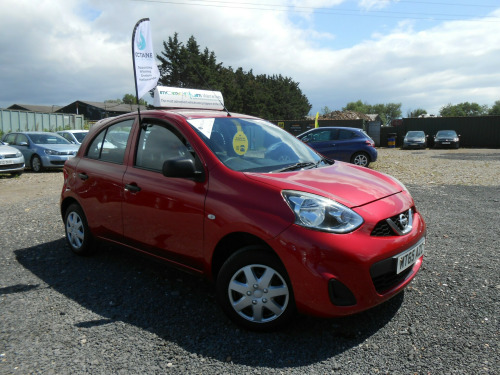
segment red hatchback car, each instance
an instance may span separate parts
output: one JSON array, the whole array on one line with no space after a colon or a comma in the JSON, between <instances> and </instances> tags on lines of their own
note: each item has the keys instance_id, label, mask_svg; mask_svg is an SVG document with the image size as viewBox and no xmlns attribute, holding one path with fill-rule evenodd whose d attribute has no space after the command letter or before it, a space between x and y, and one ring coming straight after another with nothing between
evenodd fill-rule
<instances>
[{"instance_id":1,"label":"red hatchback car","mask_svg":"<svg viewBox=\"0 0 500 375\"><path fill-rule=\"evenodd\" d=\"M135 113L104 120L92 128L75 157L66 162L60 206L69 246L76 254L87 255L95 249L94 240L110 241L147 254L188 270L205 275L215 281L217 298L223 310L236 323L250 329L264 331L277 328L288 322L296 312L325 317L343 316L365 310L387 300L404 289L416 275L422 264L426 231L426 225L407 189L393 177L362 167L326 159L290 134L271 123L255 117L217 110L179 109L158 109L141 113L141 122Z\"/></svg>"}]
</instances>

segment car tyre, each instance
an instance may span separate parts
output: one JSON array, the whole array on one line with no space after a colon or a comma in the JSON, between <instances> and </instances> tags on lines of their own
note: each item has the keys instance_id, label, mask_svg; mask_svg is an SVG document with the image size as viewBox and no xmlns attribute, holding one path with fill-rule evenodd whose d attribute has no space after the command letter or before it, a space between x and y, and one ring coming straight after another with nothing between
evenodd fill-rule
<instances>
[{"instance_id":1,"label":"car tyre","mask_svg":"<svg viewBox=\"0 0 500 375\"><path fill-rule=\"evenodd\" d=\"M43 169L43 165L41 159L38 155L33 155L33 157L31 159L31 167L32 171L38 173L42 171Z\"/></svg>"},{"instance_id":2,"label":"car tyre","mask_svg":"<svg viewBox=\"0 0 500 375\"><path fill-rule=\"evenodd\" d=\"M92 246L92 238L85 215L79 204L71 204L66 211L64 218L66 240L71 249L75 254L84 256L92 254L96 249Z\"/></svg>"},{"instance_id":3,"label":"car tyre","mask_svg":"<svg viewBox=\"0 0 500 375\"><path fill-rule=\"evenodd\" d=\"M356 152L351 158L351 163L357 165L365 167L368 167L370 163L370 159L369 155L364 152Z\"/></svg>"},{"instance_id":4,"label":"car tyre","mask_svg":"<svg viewBox=\"0 0 500 375\"><path fill-rule=\"evenodd\" d=\"M277 256L261 247L255 246L249 246L241 249L229 257L222 267L218 275L216 283L217 298L220 305L227 316L237 324L247 329L255 331L272 331L286 325L295 316L296 310L292 287L285 268Z\"/></svg>"}]
</instances>

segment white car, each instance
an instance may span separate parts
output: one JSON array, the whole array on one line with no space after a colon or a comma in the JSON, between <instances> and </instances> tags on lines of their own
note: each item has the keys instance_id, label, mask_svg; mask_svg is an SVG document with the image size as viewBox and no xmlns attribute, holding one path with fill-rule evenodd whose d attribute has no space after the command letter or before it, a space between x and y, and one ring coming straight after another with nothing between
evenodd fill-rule
<instances>
[{"instance_id":1,"label":"white car","mask_svg":"<svg viewBox=\"0 0 500 375\"><path fill-rule=\"evenodd\" d=\"M90 131L86 130L65 130L56 132L70 142L74 144L80 145L85 137L88 133Z\"/></svg>"},{"instance_id":2,"label":"white car","mask_svg":"<svg viewBox=\"0 0 500 375\"><path fill-rule=\"evenodd\" d=\"M17 149L13 147L7 145L0 140L0 173L9 173L14 176L16 175L20 175L23 173L25 166L25 160L22 153Z\"/></svg>"}]
</instances>

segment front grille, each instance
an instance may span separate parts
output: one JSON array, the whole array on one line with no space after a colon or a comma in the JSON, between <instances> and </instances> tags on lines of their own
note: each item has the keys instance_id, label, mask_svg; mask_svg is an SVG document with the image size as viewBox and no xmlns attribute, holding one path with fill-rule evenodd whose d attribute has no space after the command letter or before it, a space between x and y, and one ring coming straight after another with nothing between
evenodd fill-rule
<instances>
[{"instance_id":1,"label":"front grille","mask_svg":"<svg viewBox=\"0 0 500 375\"><path fill-rule=\"evenodd\" d=\"M17 158L18 156L17 157L15 153L13 154L5 154L4 153L3 158L7 159L12 158ZM1 156L0 159L2 158Z\"/></svg>"},{"instance_id":2,"label":"front grille","mask_svg":"<svg viewBox=\"0 0 500 375\"><path fill-rule=\"evenodd\" d=\"M401 235L407 233L411 227L409 228L404 227L401 222L400 217L401 214L406 218L407 223L411 224L412 220L413 210L410 209L402 213L386 219L382 220L376 224L374 228L371 233L371 236L381 237ZM404 231L407 230L407 232Z\"/></svg>"},{"instance_id":3,"label":"front grille","mask_svg":"<svg viewBox=\"0 0 500 375\"><path fill-rule=\"evenodd\" d=\"M12 164L4 165L0 165L0 170L7 170L19 168L21 168L25 165L23 163L20 163L16 164Z\"/></svg>"},{"instance_id":4,"label":"front grille","mask_svg":"<svg viewBox=\"0 0 500 375\"><path fill-rule=\"evenodd\" d=\"M386 236L392 236L396 235L396 234L385 220L383 220L378 223L373 230L371 234L373 236L383 237Z\"/></svg>"},{"instance_id":5,"label":"front grille","mask_svg":"<svg viewBox=\"0 0 500 375\"><path fill-rule=\"evenodd\" d=\"M65 160L61 161L51 161L51 164L56 165L62 165L60 166L64 165L65 161Z\"/></svg>"},{"instance_id":6,"label":"front grille","mask_svg":"<svg viewBox=\"0 0 500 375\"><path fill-rule=\"evenodd\" d=\"M370 270L371 277L376 290L379 294L383 294L388 291L405 281L412 272L413 267L410 267L398 274L396 273L397 263L397 259L393 258L389 258L373 265Z\"/></svg>"}]
</instances>

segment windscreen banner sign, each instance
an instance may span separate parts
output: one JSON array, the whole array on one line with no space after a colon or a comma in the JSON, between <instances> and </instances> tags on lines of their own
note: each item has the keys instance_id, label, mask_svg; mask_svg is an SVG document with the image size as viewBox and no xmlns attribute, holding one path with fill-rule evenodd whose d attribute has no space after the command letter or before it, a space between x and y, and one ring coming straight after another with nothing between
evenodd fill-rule
<instances>
[{"instance_id":1,"label":"windscreen banner sign","mask_svg":"<svg viewBox=\"0 0 500 375\"><path fill-rule=\"evenodd\" d=\"M190 89L157 86L154 93L154 107L203 109L222 110L224 109L223 98L222 93L218 91L214 91Z\"/></svg>"},{"instance_id":2,"label":"windscreen banner sign","mask_svg":"<svg viewBox=\"0 0 500 375\"><path fill-rule=\"evenodd\" d=\"M155 61L155 56L153 50L152 36L150 29L150 23L149 19L141 19L136 25L134 31L132 44L133 46L133 55L137 94L138 98L142 98L147 92L155 87L160 77L160 73Z\"/></svg>"}]
</instances>

